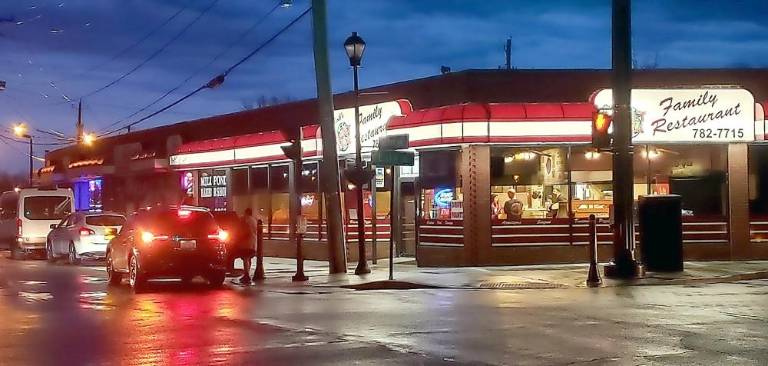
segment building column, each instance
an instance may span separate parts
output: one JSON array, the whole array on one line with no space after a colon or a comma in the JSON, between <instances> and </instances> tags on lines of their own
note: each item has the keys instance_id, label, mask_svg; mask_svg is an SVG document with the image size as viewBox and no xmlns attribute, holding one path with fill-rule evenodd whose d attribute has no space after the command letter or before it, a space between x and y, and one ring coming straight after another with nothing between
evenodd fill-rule
<instances>
[{"instance_id":1,"label":"building column","mask_svg":"<svg viewBox=\"0 0 768 366\"><path fill-rule=\"evenodd\" d=\"M730 256L732 260L747 259L750 257L749 212L748 155L748 145L743 143L732 143L728 145L728 188L729 218Z\"/></svg>"},{"instance_id":2,"label":"building column","mask_svg":"<svg viewBox=\"0 0 768 366\"><path fill-rule=\"evenodd\" d=\"M463 193L464 225L464 264L469 265L482 265L488 255L482 255L490 249L491 224L490 209L490 147L486 145L473 145L464 147L461 152L461 184Z\"/></svg>"}]
</instances>

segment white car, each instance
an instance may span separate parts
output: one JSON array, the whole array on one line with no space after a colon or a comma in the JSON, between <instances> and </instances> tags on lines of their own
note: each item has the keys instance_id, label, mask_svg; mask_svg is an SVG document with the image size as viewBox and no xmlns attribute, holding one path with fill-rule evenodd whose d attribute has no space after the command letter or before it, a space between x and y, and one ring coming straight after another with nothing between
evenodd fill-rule
<instances>
[{"instance_id":1,"label":"white car","mask_svg":"<svg viewBox=\"0 0 768 366\"><path fill-rule=\"evenodd\" d=\"M125 221L125 217L119 214L107 212L76 212L65 217L59 224L51 225L51 230L48 235L46 249L48 261L53 261L66 256L70 264L78 264L82 258L95 259L101 259L105 257L107 245L112 238L117 235Z\"/></svg>"}]
</instances>

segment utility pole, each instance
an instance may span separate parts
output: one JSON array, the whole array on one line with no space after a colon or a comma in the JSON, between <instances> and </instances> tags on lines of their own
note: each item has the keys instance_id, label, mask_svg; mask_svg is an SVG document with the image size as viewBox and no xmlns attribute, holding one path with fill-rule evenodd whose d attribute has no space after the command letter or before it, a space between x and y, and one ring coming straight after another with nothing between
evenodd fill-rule
<instances>
[{"instance_id":1,"label":"utility pole","mask_svg":"<svg viewBox=\"0 0 768 366\"><path fill-rule=\"evenodd\" d=\"M612 61L613 71L612 78L614 134L613 143L613 172L612 177L613 189L614 231L613 260L605 269L606 277L623 278L633 278L643 275L643 267L637 262L635 255L633 205L633 177L631 107L631 74L632 70L631 43L631 0L612 0Z\"/></svg>"},{"instance_id":2,"label":"utility pole","mask_svg":"<svg viewBox=\"0 0 768 366\"><path fill-rule=\"evenodd\" d=\"M505 65L507 70L511 70L511 38L506 39L505 52L505 61L506 59Z\"/></svg>"},{"instance_id":3,"label":"utility pole","mask_svg":"<svg viewBox=\"0 0 768 366\"><path fill-rule=\"evenodd\" d=\"M327 233L329 268L330 274L341 273L346 273L346 247L343 233L341 209L339 169L333 112L334 110L329 67L326 15L326 0L312 0L313 30L313 44L317 90L318 110L322 134L323 161L320 168L321 176L321 186L325 200L327 223Z\"/></svg>"},{"instance_id":4,"label":"utility pole","mask_svg":"<svg viewBox=\"0 0 768 366\"><path fill-rule=\"evenodd\" d=\"M83 131L82 110L82 100L80 100L78 104L78 115L76 125L76 142L78 146L81 145L83 136Z\"/></svg>"}]
</instances>

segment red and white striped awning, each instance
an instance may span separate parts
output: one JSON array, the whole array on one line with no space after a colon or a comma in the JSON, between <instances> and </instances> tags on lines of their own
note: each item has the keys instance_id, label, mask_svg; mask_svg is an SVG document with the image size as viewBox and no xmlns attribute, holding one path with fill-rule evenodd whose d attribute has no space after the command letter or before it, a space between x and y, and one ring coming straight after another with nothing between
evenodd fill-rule
<instances>
[{"instance_id":1,"label":"red and white striped awning","mask_svg":"<svg viewBox=\"0 0 768 366\"><path fill-rule=\"evenodd\" d=\"M410 147L417 148L474 143L509 143L522 144L545 143L578 143L591 141L591 115L594 107L588 103L468 103L414 111L404 111L405 115L392 117L386 127L386 134L407 134L410 138ZM177 169L187 169L261 163L287 160L279 147L287 142L279 131L274 131L233 137L193 142L182 145L170 159L171 165ZM320 156L322 147L319 125L303 127L303 145L305 158Z\"/></svg>"}]
</instances>

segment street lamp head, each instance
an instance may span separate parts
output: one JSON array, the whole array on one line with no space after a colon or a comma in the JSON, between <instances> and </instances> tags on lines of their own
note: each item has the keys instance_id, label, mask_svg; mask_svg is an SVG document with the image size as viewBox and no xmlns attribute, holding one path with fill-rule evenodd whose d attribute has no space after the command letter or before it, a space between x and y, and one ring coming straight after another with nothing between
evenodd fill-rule
<instances>
[{"instance_id":1,"label":"street lamp head","mask_svg":"<svg viewBox=\"0 0 768 366\"><path fill-rule=\"evenodd\" d=\"M94 141L96 140L96 136L92 133L84 133L82 137L82 140L85 145L89 146L93 145Z\"/></svg>"},{"instance_id":2,"label":"street lamp head","mask_svg":"<svg viewBox=\"0 0 768 366\"><path fill-rule=\"evenodd\" d=\"M25 137L27 134L27 128L25 124L21 123L13 126L13 130L14 134L18 137Z\"/></svg>"},{"instance_id":3,"label":"street lamp head","mask_svg":"<svg viewBox=\"0 0 768 366\"><path fill-rule=\"evenodd\" d=\"M366 44L364 40L359 36L358 36L357 32L352 32L352 35L348 37L344 43L345 50L350 61L350 65L354 67L360 66L361 61Z\"/></svg>"},{"instance_id":4,"label":"street lamp head","mask_svg":"<svg viewBox=\"0 0 768 366\"><path fill-rule=\"evenodd\" d=\"M293 5L293 1L291 0L281 0L280 3L280 7L284 8L288 8L292 6Z\"/></svg>"}]
</instances>

